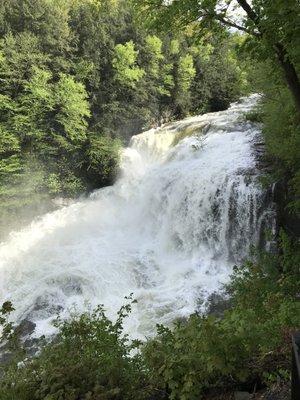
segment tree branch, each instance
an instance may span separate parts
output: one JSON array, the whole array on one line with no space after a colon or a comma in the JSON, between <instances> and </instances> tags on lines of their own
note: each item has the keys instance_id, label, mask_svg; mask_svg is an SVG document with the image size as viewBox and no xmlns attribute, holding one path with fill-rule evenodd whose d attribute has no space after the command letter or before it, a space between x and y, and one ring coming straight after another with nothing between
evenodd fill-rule
<instances>
[{"instance_id":1,"label":"tree branch","mask_svg":"<svg viewBox=\"0 0 300 400\"><path fill-rule=\"evenodd\" d=\"M249 34L257 36L259 36L261 35L257 32L250 31L250 30L243 26L237 24L230 20L226 19L220 15L215 15L215 18L223 24L227 26L228 26L232 27Z\"/></svg>"},{"instance_id":2,"label":"tree branch","mask_svg":"<svg viewBox=\"0 0 300 400\"><path fill-rule=\"evenodd\" d=\"M248 29L247 28L232 21L224 17L224 14L212 13L207 11L206 13L203 13L199 16L202 17L207 17L218 20L220 22L224 25L232 27L237 29L238 30L258 37L262 35L258 32L253 31Z\"/></svg>"},{"instance_id":3,"label":"tree branch","mask_svg":"<svg viewBox=\"0 0 300 400\"><path fill-rule=\"evenodd\" d=\"M248 16L255 24L258 29L259 29L259 18L258 16L248 3L247 0L237 0L238 4L241 6Z\"/></svg>"}]
</instances>

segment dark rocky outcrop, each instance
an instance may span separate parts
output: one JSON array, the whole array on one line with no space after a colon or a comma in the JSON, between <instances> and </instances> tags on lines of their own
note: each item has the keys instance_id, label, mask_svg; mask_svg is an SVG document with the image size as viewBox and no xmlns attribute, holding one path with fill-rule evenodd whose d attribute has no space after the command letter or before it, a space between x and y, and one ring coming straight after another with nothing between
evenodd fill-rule
<instances>
[{"instance_id":1,"label":"dark rocky outcrop","mask_svg":"<svg viewBox=\"0 0 300 400\"><path fill-rule=\"evenodd\" d=\"M25 319L21 321L21 322L17 327L15 331L16 334L22 339L32 334L34 331L36 327L36 324L29 320Z\"/></svg>"},{"instance_id":2,"label":"dark rocky outcrop","mask_svg":"<svg viewBox=\"0 0 300 400\"><path fill-rule=\"evenodd\" d=\"M300 237L300 215L293 212L291 210L288 206L288 204L295 200L293 195L290 190L288 183L288 179L282 179L273 185L273 199L277 206L277 210L278 226L283 228L291 235L295 237Z\"/></svg>"},{"instance_id":3,"label":"dark rocky outcrop","mask_svg":"<svg viewBox=\"0 0 300 400\"><path fill-rule=\"evenodd\" d=\"M221 317L223 316L225 311L231 308L231 301L229 297L223 293L220 293L216 292L211 294L208 298L207 303L207 309L206 313L209 315L212 315L216 317Z\"/></svg>"},{"instance_id":4,"label":"dark rocky outcrop","mask_svg":"<svg viewBox=\"0 0 300 400\"><path fill-rule=\"evenodd\" d=\"M287 176L268 186L265 191L265 197L261 207L266 209L272 202L274 205L274 212L276 220L276 225L275 223L276 230L275 235L278 236L280 229L283 228L290 236L300 238L300 215L293 212L289 206L296 199L290 188L289 182L290 178ZM265 144L259 134L257 140L252 144L256 159L256 166L261 172L263 177L271 174L274 170L274 161L267 156L266 151ZM266 227L262 226L261 228L260 241L260 248L264 247L263 231Z\"/></svg>"}]
</instances>

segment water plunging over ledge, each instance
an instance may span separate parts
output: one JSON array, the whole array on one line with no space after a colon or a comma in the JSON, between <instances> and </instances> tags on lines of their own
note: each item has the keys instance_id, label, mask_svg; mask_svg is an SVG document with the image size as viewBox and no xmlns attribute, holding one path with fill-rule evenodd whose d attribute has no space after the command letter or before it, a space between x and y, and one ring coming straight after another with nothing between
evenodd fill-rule
<instances>
[{"instance_id":1,"label":"water plunging over ledge","mask_svg":"<svg viewBox=\"0 0 300 400\"><path fill-rule=\"evenodd\" d=\"M258 126L245 121L242 115L253 107L258 96L253 95L233 105L226 111L189 118L133 137L130 146L123 151L120 176L115 185L95 192L86 200L78 202L42 217L23 230L11 233L9 240L0 246L0 301L11 300L16 308L14 317L19 320L26 318L37 323L36 335L49 334L53 331L50 321L58 312L65 316L74 303L80 312L89 303L92 307L103 302L110 316L124 303L124 297L133 291L138 303L127 323L126 330L134 336L149 335L155 330L155 323L168 323L176 318L190 315L199 305L199 297L203 301L223 283L228 281L233 265L246 257L250 244L258 243L262 226L270 226L274 217L271 205L265 206L265 193L257 179L260 173L256 166L253 144L261 138Z\"/></svg>"}]
</instances>

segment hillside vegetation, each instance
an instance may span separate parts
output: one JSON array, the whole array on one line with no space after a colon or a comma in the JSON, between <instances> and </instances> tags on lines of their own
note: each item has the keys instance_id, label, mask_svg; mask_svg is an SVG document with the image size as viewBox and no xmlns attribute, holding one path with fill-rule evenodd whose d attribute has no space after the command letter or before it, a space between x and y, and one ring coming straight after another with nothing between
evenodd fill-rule
<instances>
[{"instance_id":1,"label":"hillside vegetation","mask_svg":"<svg viewBox=\"0 0 300 400\"><path fill-rule=\"evenodd\" d=\"M4 233L52 207L51 199L58 197L73 198L112 183L117 174L120 146L126 145L132 135L166 121L181 118L189 114L225 109L231 101L236 100L243 90L244 76L237 63L234 47L234 40L227 35L220 41L212 38L207 41L195 43L192 32L173 32L157 34L141 25L128 1L105 1L10 0L1 2L0 9L0 133L0 221L0 231Z\"/></svg>"}]
</instances>

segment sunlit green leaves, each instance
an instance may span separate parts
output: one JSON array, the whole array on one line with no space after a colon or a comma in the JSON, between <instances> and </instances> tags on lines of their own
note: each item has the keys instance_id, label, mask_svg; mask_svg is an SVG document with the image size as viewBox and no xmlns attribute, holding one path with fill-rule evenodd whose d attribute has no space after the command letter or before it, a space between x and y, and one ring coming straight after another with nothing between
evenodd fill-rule
<instances>
[{"instance_id":1,"label":"sunlit green leaves","mask_svg":"<svg viewBox=\"0 0 300 400\"><path fill-rule=\"evenodd\" d=\"M115 50L115 56L112 62L113 66L115 70L115 75L116 79L120 84L125 86L134 87L138 81L142 78L145 72L142 68L138 67L136 63L137 59L138 51L135 50L133 41L129 41L123 45L121 44L116 45Z\"/></svg>"},{"instance_id":2,"label":"sunlit green leaves","mask_svg":"<svg viewBox=\"0 0 300 400\"><path fill-rule=\"evenodd\" d=\"M56 121L60 123L62 126L66 135L71 141L78 142L82 141L86 139L87 119L90 115L89 104L87 100L87 94L83 84L75 81L72 77L62 73L58 82L54 88L54 93L55 105L58 110L56 117Z\"/></svg>"}]
</instances>

